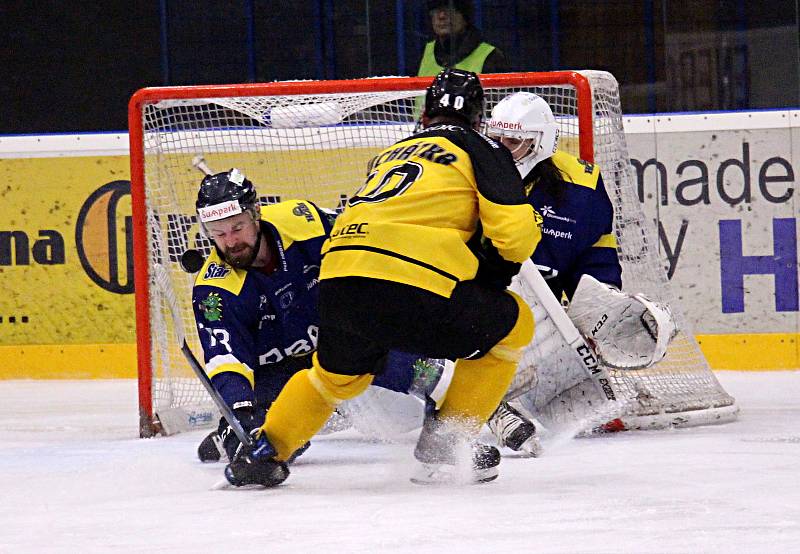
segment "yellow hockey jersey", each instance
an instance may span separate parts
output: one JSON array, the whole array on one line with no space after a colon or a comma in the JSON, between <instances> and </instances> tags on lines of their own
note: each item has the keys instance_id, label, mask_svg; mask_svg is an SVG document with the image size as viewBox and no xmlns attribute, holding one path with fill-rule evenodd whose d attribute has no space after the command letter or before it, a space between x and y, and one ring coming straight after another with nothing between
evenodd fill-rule
<instances>
[{"instance_id":1,"label":"yellow hockey jersey","mask_svg":"<svg viewBox=\"0 0 800 554\"><path fill-rule=\"evenodd\" d=\"M436 125L395 144L369 161L366 182L350 199L344 211L337 219L329 238L324 245L320 279L357 276L393 281L425 289L448 298L457 282L474 278L479 261L465 244L475 232L478 221L482 223L483 233L507 260L521 262L530 257L541 236L535 211L526 199L521 181L509 151L498 143L471 129L455 125Z\"/></svg>"}]
</instances>

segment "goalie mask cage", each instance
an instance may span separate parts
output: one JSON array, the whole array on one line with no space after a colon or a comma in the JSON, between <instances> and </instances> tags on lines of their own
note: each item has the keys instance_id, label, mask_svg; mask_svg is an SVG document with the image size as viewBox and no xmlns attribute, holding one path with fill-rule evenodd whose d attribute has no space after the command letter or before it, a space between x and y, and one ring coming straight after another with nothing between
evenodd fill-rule
<instances>
[{"instance_id":1,"label":"goalie mask cage","mask_svg":"<svg viewBox=\"0 0 800 554\"><path fill-rule=\"evenodd\" d=\"M136 92L129 104L139 385L140 432L143 437L209 425L218 417L210 399L183 359L168 298L178 298L177 312L193 352L201 353L191 306L193 276L180 269L180 254L193 247L208 254L212 245L199 232L194 205L202 174L195 166L200 156L214 172L239 167L254 183L264 203L294 198L311 200L323 207L338 209L364 180L367 161L377 152L412 133L419 110L420 98L431 79L414 77L231 85L147 88ZM681 330L663 361L644 371L610 371L617 396L630 400L618 415L628 428L726 421L736 416L735 402L718 384L685 322L667 281L653 223L646 221L631 176L616 80L606 72L585 71L481 75L486 94L486 113L507 94L522 90L535 92L549 102L561 128L560 148L600 165L615 211L615 226L625 289L671 304ZM577 387L559 392L556 385L548 408L556 420L582 417L591 395ZM520 390L536 380L529 367L521 367L513 386ZM524 294L535 310L535 298ZM537 342L545 339L537 328Z\"/></svg>"}]
</instances>

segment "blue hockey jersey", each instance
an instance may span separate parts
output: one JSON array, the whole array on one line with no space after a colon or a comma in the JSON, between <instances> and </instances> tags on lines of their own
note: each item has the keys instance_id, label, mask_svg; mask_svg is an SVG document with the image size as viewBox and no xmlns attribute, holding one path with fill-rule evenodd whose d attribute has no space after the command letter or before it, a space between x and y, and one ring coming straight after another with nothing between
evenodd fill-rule
<instances>
[{"instance_id":1,"label":"blue hockey jersey","mask_svg":"<svg viewBox=\"0 0 800 554\"><path fill-rule=\"evenodd\" d=\"M535 251L532 258L557 298L561 299L562 293L571 298L582 275L588 274L600 281L621 288L621 269L616 250L617 243L613 230L613 207L607 193L598 167L559 150L551 159L565 177L557 193L526 178L526 185L530 187L528 197L530 202L542 216L542 239Z\"/></svg>"},{"instance_id":2,"label":"blue hockey jersey","mask_svg":"<svg viewBox=\"0 0 800 554\"><path fill-rule=\"evenodd\" d=\"M249 402L269 405L294 371L306 365L308 354L316 349L319 316L317 309L321 245L330 232L330 220L309 201L289 200L262 207L260 224L264 239L275 247L278 260L276 270L268 275L257 269L241 270L227 265L214 249L195 280L192 301L196 323L205 358L205 370L227 404L235 408Z\"/></svg>"}]
</instances>

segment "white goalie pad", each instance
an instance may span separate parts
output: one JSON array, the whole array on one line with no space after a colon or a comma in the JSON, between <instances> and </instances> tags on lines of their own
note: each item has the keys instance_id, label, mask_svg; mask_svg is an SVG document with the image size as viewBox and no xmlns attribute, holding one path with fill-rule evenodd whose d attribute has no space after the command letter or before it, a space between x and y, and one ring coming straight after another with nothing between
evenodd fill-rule
<instances>
[{"instance_id":1,"label":"white goalie pad","mask_svg":"<svg viewBox=\"0 0 800 554\"><path fill-rule=\"evenodd\" d=\"M358 396L342 403L337 409L349 422L353 428L367 437L384 440L390 440L395 439L404 434L421 427L424 417L424 405L423 401L411 394L404 394L374 386L369 386L365 392Z\"/></svg>"},{"instance_id":2,"label":"white goalie pad","mask_svg":"<svg viewBox=\"0 0 800 554\"><path fill-rule=\"evenodd\" d=\"M628 295L587 275L583 275L567 310L568 315L580 332L593 342L597 355L601 362L610 367L622 369L640 369L649 367L664 358L670 341L677 332L676 323L668 306L650 300L642 294Z\"/></svg>"}]
</instances>

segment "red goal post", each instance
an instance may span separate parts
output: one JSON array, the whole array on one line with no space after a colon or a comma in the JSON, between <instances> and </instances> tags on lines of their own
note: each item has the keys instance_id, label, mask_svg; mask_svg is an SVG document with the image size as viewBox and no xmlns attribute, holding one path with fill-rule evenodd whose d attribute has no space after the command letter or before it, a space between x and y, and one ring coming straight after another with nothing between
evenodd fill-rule
<instances>
[{"instance_id":1,"label":"red goal post","mask_svg":"<svg viewBox=\"0 0 800 554\"><path fill-rule=\"evenodd\" d=\"M181 359L161 292L153 277L154 263L169 275L171 291L179 300L183 323L189 335L195 335L191 307L191 277L180 272L177 261L181 248L192 247L208 250L210 244L197 234L193 202L201 176L190 162L196 156L203 156L217 172L235 166L243 169L266 199L302 197L332 208L358 187L371 152L375 153L410 133L417 114L418 99L432 79L415 77L147 88L137 91L129 102L129 117L140 424L140 434L168 433L210 423L216 417L200 383L195 381ZM524 89L542 95L550 104L561 127L561 148L601 166L616 211L615 224L627 288L675 304L660 261L656 236L645 221L630 178L617 83L609 73L592 71L481 75L489 109L504 95ZM717 383L681 317L682 329L678 352L673 348L651 380L645 371L637 378L616 373L616 387L646 400L642 406L647 415L706 411L735 404ZM190 346L200 355L199 341L190 337ZM671 399L671 385L677 396Z\"/></svg>"}]
</instances>

